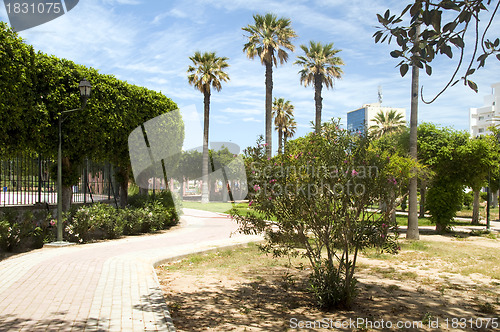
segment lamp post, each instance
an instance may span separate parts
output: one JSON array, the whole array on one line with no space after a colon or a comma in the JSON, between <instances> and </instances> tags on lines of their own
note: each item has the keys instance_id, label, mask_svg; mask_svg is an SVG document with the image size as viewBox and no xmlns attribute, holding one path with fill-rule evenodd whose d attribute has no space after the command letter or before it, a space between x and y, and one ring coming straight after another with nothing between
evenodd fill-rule
<instances>
[{"instance_id":1,"label":"lamp post","mask_svg":"<svg viewBox=\"0 0 500 332\"><path fill-rule=\"evenodd\" d=\"M82 107L75 109L64 111L59 115L58 123L59 127L59 132L58 130L59 138L58 154L57 175L57 243L63 243L63 237L62 214L62 124L63 120L62 118L63 114L83 109L86 105L87 101L90 96L92 87L90 83L84 78L79 84L80 94L83 100Z\"/></svg>"}]
</instances>

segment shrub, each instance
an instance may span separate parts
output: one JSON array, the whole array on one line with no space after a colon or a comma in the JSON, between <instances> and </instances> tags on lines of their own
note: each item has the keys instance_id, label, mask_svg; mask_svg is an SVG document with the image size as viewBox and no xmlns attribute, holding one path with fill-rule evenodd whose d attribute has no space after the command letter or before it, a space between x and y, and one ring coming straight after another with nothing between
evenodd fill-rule
<instances>
[{"instance_id":1,"label":"shrub","mask_svg":"<svg viewBox=\"0 0 500 332\"><path fill-rule=\"evenodd\" d=\"M277 256L288 254L305 255L312 265L311 287L319 306L326 308L350 306L354 298L356 281L354 276L358 252L368 247L377 247L382 251L397 252L397 223L389 217L396 206L396 198L405 190L409 173L417 166L411 159L397 156L389 157L371 146L369 137L350 133L340 127L338 121L323 125L321 135L314 133L287 143L287 155L279 155L269 159L265 157L265 144L253 149L246 149L253 155L248 186L254 189L249 194L251 210L243 216L237 208L230 211L239 224L239 230L246 234L265 234L267 241L261 248ZM383 213L369 209L379 201L385 202L388 207Z\"/></svg>"},{"instance_id":2,"label":"shrub","mask_svg":"<svg viewBox=\"0 0 500 332\"><path fill-rule=\"evenodd\" d=\"M19 249L24 250L22 249L40 248L45 243L52 241L54 237L53 221L51 221L51 216L46 212L39 212L34 214L30 211L20 214L13 212L3 213L0 219L0 249L7 251L13 251Z\"/></svg>"},{"instance_id":3,"label":"shrub","mask_svg":"<svg viewBox=\"0 0 500 332\"><path fill-rule=\"evenodd\" d=\"M98 203L91 205L82 207L77 210L74 214L70 213L67 217L67 222L66 231L70 239L79 242L88 242L89 240L110 239L119 237L123 232L123 227L122 218L119 218L119 214L116 209L109 205L100 203Z\"/></svg>"}]
</instances>

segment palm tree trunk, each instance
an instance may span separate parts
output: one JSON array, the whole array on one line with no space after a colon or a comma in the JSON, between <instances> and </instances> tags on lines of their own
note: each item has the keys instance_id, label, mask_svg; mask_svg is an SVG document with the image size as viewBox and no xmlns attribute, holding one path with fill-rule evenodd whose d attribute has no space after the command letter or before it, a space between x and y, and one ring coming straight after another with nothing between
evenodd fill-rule
<instances>
[{"instance_id":1,"label":"palm tree trunk","mask_svg":"<svg viewBox=\"0 0 500 332\"><path fill-rule=\"evenodd\" d=\"M417 161L417 130L418 118L419 74L419 69L414 63L412 66L412 78L411 101L410 130L410 157L416 161ZM417 208L418 203L417 198L417 178L415 175L410 178L409 187L409 201L408 224L406 239L418 240L419 236ZM420 24L417 24L414 42L415 44L419 42Z\"/></svg>"},{"instance_id":2,"label":"palm tree trunk","mask_svg":"<svg viewBox=\"0 0 500 332\"><path fill-rule=\"evenodd\" d=\"M282 148L283 132L281 124L278 129L278 153L281 154L283 153Z\"/></svg>"},{"instance_id":3,"label":"palm tree trunk","mask_svg":"<svg viewBox=\"0 0 500 332\"><path fill-rule=\"evenodd\" d=\"M202 194L201 203L209 203L208 180L208 165L209 153L208 149L209 129L209 121L210 99L210 91L204 93L204 133L203 140L202 173Z\"/></svg>"},{"instance_id":4,"label":"palm tree trunk","mask_svg":"<svg viewBox=\"0 0 500 332\"><path fill-rule=\"evenodd\" d=\"M314 84L315 90L315 106L316 110L315 123L315 130L316 134L319 134L321 130L321 124L322 102L322 96L321 98L322 90L322 75L315 75L315 80Z\"/></svg>"},{"instance_id":5,"label":"palm tree trunk","mask_svg":"<svg viewBox=\"0 0 500 332\"><path fill-rule=\"evenodd\" d=\"M265 63L266 69L266 74L265 82L266 86L265 109L266 114L265 115L265 127L266 125L265 132L266 130L265 139L267 144L266 149L268 159L272 156L272 91L273 87L272 72L273 70L271 61Z\"/></svg>"},{"instance_id":6,"label":"palm tree trunk","mask_svg":"<svg viewBox=\"0 0 500 332\"><path fill-rule=\"evenodd\" d=\"M478 189L473 191L474 193L473 207L472 220L472 224L477 225L479 225L479 221L480 207L479 203L480 197L480 190Z\"/></svg>"}]
</instances>

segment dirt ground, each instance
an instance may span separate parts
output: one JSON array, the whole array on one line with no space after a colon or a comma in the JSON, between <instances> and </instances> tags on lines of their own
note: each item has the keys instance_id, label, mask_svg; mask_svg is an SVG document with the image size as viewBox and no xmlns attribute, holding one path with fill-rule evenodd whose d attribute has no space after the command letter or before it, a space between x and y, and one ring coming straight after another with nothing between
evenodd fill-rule
<instances>
[{"instance_id":1,"label":"dirt ground","mask_svg":"<svg viewBox=\"0 0 500 332\"><path fill-rule=\"evenodd\" d=\"M197 263L178 269L170 269L169 265L157 268L157 273L176 328L180 331L324 331L332 330L351 331L496 331L500 331L500 280L476 273L469 274L457 273L449 266L450 262L442 259L430 259L418 251L405 250L395 259L374 258L369 254L359 259L357 274L359 294L351 310L322 311L316 307L311 293L307 292L309 268L301 264L287 268L279 265L250 263L231 270L212 266L196 268ZM441 243L461 241L459 245L483 248L496 257L500 257L500 240L487 239L479 237L460 239L435 235L424 235L421 240ZM261 261L273 259L262 254Z\"/></svg>"}]
</instances>

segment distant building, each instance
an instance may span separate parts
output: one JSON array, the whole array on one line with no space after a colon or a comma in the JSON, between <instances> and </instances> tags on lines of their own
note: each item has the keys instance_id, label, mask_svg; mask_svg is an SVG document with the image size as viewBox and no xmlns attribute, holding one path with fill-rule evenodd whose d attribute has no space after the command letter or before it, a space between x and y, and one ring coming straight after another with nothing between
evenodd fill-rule
<instances>
[{"instance_id":1,"label":"distant building","mask_svg":"<svg viewBox=\"0 0 500 332\"><path fill-rule=\"evenodd\" d=\"M402 115L402 119L406 122L406 112L405 108L397 108L391 107L381 106L381 103L373 103L371 104L366 104L361 108L351 111L347 113L347 129L351 132L364 132L365 124L368 129L369 127L376 124L376 122L372 120L375 118L376 114L380 112L386 113L389 111L394 110L398 113Z\"/></svg>"},{"instance_id":2,"label":"distant building","mask_svg":"<svg viewBox=\"0 0 500 332\"><path fill-rule=\"evenodd\" d=\"M492 89L492 94L484 97L484 106L479 108L470 108L469 115L469 128L471 137L475 137L479 135L485 135L493 133L487 129L492 126L496 126L500 125L500 82L491 85Z\"/></svg>"}]
</instances>

